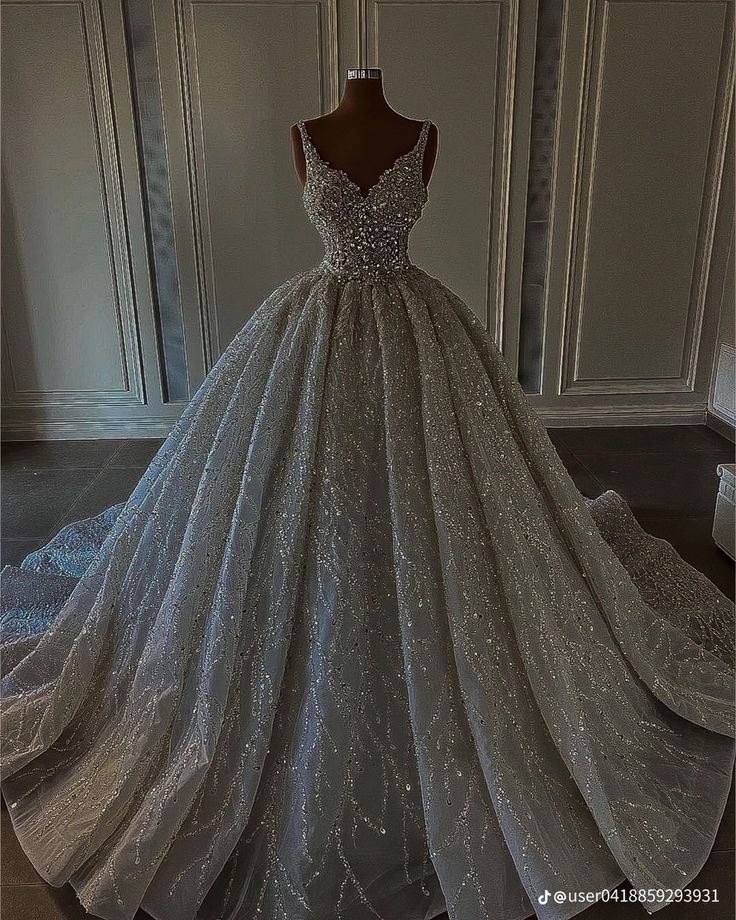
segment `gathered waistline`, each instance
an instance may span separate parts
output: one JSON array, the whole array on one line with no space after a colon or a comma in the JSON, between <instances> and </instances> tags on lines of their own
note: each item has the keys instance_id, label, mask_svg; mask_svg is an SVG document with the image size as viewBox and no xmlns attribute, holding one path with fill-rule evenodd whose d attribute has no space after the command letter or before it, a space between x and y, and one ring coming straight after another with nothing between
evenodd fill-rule
<instances>
[{"instance_id":1,"label":"gathered waistline","mask_svg":"<svg viewBox=\"0 0 736 920\"><path fill-rule=\"evenodd\" d=\"M336 266L327 259L323 260L315 266L314 271L320 273L326 273L334 276L342 281L358 280L363 281L379 281L399 277L417 271L419 266L409 260L396 267L388 267L377 265L371 265L366 263L356 266Z\"/></svg>"}]
</instances>

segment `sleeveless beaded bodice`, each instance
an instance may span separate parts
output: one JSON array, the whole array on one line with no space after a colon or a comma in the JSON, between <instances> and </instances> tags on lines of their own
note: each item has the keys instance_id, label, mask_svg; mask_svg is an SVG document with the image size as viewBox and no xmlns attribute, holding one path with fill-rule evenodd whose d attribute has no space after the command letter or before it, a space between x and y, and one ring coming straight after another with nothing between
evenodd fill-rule
<instances>
[{"instance_id":1,"label":"sleeveless beaded bodice","mask_svg":"<svg viewBox=\"0 0 736 920\"><path fill-rule=\"evenodd\" d=\"M345 172L332 166L319 155L303 121L298 122L307 168L303 199L306 213L322 238L325 252L320 266L344 278L376 279L406 270L411 264L408 254L408 240L411 229L421 214L428 195L422 177L423 156L431 121L424 120L416 145L384 171L366 194Z\"/></svg>"}]
</instances>

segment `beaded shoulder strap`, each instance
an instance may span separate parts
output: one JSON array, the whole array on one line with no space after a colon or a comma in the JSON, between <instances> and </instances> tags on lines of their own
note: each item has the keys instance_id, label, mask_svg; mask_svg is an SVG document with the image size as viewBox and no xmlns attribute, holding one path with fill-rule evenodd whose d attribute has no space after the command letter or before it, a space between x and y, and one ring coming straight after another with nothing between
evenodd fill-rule
<instances>
[{"instance_id":1,"label":"beaded shoulder strap","mask_svg":"<svg viewBox=\"0 0 736 920\"><path fill-rule=\"evenodd\" d=\"M316 153L316 151L313 146L310 137L303 120L299 120L296 124L301 136L303 151L305 155L305 159L308 161L314 157Z\"/></svg>"},{"instance_id":2,"label":"beaded shoulder strap","mask_svg":"<svg viewBox=\"0 0 736 920\"><path fill-rule=\"evenodd\" d=\"M432 124L431 120L425 119L423 123L419 138L417 142L416 149L419 160L423 162L423 157L427 142L430 128Z\"/></svg>"}]
</instances>

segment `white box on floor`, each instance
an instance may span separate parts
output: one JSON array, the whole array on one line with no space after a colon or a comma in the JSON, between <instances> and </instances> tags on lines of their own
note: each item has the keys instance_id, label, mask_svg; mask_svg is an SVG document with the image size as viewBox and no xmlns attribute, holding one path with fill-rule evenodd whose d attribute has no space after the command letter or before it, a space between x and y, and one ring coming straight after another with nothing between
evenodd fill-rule
<instances>
[{"instance_id":1,"label":"white box on floor","mask_svg":"<svg viewBox=\"0 0 736 920\"><path fill-rule=\"evenodd\" d=\"M735 516L734 512L736 491L736 464L723 464L718 466L719 484L719 491L717 496L713 529L713 538L717 545L732 558L735 558Z\"/></svg>"}]
</instances>

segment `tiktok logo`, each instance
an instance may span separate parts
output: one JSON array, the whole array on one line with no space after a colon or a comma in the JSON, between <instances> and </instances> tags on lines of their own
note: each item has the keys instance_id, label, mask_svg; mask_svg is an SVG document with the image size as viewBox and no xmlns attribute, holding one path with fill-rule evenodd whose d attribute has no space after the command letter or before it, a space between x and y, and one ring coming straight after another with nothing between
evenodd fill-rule
<instances>
[{"instance_id":1,"label":"tiktok logo","mask_svg":"<svg viewBox=\"0 0 736 920\"><path fill-rule=\"evenodd\" d=\"M550 891L545 889L544 893L538 896L538 903L541 905L545 905L549 902L549 898L551 893Z\"/></svg>"}]
</instances>

